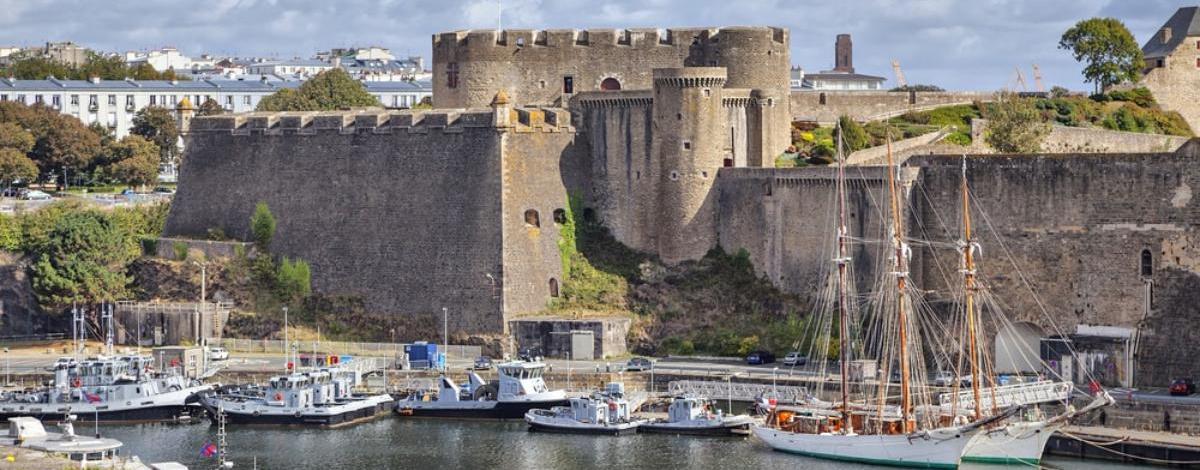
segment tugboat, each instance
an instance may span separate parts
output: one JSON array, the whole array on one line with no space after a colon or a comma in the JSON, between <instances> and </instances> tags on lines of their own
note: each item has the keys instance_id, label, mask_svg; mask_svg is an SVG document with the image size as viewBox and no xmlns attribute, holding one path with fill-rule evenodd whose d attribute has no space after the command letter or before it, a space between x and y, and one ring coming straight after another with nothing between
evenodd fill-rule
<instances>
[{"instance_id":1,"label":"tugboat","mask_svg":"<svg viewBox=\"0 0 1200 470\"><path fill-rule=\"evenodd\" d=\"M709 412L711 404L710 400L694 397L675 397L668 408L668 417L664 420L652 420L638 427L638 432L647 433L662 433L684 435L717 436L750 435L750 426L756 422L754 418L748 415L725 416L723 412L718 410L715 414Z\"/></svg>"},{"instance_id":2,"label":"tugboat","mask_svg":"<svg viewBox=\"0 0 1200 470\"><path fill-rule=\"evenodd\" d=\"M357 395L352 393L356 372L337 368L326 368L317 370L273 377L262 391L234 391L203 398L202 403L215 424L218 419L218 410L223 407L228 423L240 424L340 426L371 419L388 411L393 400L389 394Z\"/></svg>"},{"instance_id":3,"label":"tugboat","mask_svg":"<svg viewBox=\"0 0 1200 470\"><path fill-rule=\"evenodd\" d=\"M28 416L44 421L58 422L70 415L77 415L81 420L108 423L174 421L189 419L201 412L198 404L200 395L211 391L213 386L191 381L175 372L153 373L153 357L137 355L116 357L99 356L76 363L72 361L60 362L53 367L54 377L52 385L38 390L0 394L0 419Z\"/></svg>"},{"instance_id":4,"label":"tugboat","mask_svg":"<svg viewBox=\"0 0 1200 470\"><path fill-rule=\"evenodd\" d=\"M396 413L401 416L412 417L466 418L487 419L520 419L532 409L547 409L568 404L565 390L549 390L542 376L545 368L543 363L518 361L500 364L497 368L499 381L490 385L474 372L468 372L468 383L460 386L446 376L439 378L439 390L435 400L423 395L414 395L398 402L396 406Z\"/></svg>"},{"instance_id":5,"label":"tugboat","mask_svg":"<svg viewBox=\"0 0 1200 470\"><path fill-rule=\"evenodd\" d=\"M558 406L549 410L541 409L530 410L525 416L530 431L539 431L563 433L612 435L616 436L635 433L648 420L632 418L630 414L631 405L624 397L624 388L622 383L609 383L604 392L598 392L589 397L573 398L569 399L569 406Z\"/></svg>"}]
</instances>

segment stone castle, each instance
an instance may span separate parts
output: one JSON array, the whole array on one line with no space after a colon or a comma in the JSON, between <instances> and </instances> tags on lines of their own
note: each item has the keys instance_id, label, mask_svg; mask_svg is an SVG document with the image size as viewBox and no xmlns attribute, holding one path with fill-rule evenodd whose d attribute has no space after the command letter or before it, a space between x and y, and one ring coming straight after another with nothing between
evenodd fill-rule
<instances>
[{"instance_id":1,"label":"stone castle","mask_svg":"<svg viewBox=\"0 0 1200 470\"><path fill-rule=\"evenodd\" d=\"M1142 49L1145 62L1141 84L1150 90L1161 105L1166 109L1179 112L1192 129L1200 129L1200 6L1179 8L1144 45Z\"/></svg>"},{"instance_id":2,"label":"stone castle","mask_svg":"<svg viewBox=\"0 0 1200 470\"><path fill-rule=\"evenodd\" d=\"M788 30L739 27L659 30L474 31L434 35L434 110L257 113L198 118L191 121L180 187L167 222L167 235L199 236L216 227L235 237L249 237L248 219L257 201L267 201L279 221L272 252L310 261L315 291L362 295L371 311L440 322L445 306L452 331L504 334L513 315L542 310L561 291L560 224L569 216L600 221L622 242L672 263L698 258L712 247L748 251L757 269L782 289L806 296L819 291L831 255L834 174L827 168L772 168L774 159L790 142ZM1088 362L1075 367L1104 372L1111 383L1158 382L1171 375L1200 372L1188 357L1197 350L1172 346L1180 325L1196 321L1198 201L1191 194L1200 177L1193 163L1200 153L1194 141L1172 153L972 157L967 172L988 222L979 237L995 258L985 265L1019 326L1000 333L1034 347L1046 336L1092 346ZM909 236L952 242L956 237L959 155L911 159L903 171ZM878 166L851 170L851 230L857 238L883 238L882 193L886 172ZM913 253L914 282L929 290L947 290L957 263L953 253L926 247ZM861 290L867 289L887 257L875 245L856 245L853 266Z\"/></svg>"}]
</instances>

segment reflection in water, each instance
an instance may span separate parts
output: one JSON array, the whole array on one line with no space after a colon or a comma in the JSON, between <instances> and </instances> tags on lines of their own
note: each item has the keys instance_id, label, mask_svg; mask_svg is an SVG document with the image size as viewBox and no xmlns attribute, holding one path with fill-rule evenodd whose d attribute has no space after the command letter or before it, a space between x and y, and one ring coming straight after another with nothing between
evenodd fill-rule
<instances>
[{"instance_id":1,"label":"reflection in water","mask_svg":"<svg viewBox=\"0 0 1200 470\"><path fill-rule=\"evenodd\" d=\"M564 435L527 432L524 423L418 420L402 420L389 417L343 429L228 427L229 454L240 469L250 469L255 458L259 469L318 469L322 470L427 468L496 469L729 469L740 470L761 469L815 470L878 468L818 460L773 452L750 439L702 438L660 435L637 435L617 437ZM125 442L124 455L138 455L143 462L178 461L192 468L209 468L214 460L200 457L201 446L215 441L216 427L205 424L187 425L155 425L109 426L101 429L103 435ZM1132 468L1069 460L1054 460L1054 466L1067 469ZM982 466L992 470L1015 467Z\"/></svg>"}]
</instances>

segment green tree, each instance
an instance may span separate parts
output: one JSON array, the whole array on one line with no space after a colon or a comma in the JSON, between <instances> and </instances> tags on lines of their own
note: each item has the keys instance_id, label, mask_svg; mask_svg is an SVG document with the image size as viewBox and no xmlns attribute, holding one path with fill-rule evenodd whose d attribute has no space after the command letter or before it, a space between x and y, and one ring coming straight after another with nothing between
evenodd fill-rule
<instances>
[{"instance_id":1,"label":"green tree","mask_svg":"<svg viewBox=\"0 0 1200 470\"><path fill-rule=\"evenodd\" d=\"M276 227L276 221L266 202L258 202L250 221L251 230L254 241L261 250L266 251L269 247L275 233Z\"/></svg>"},{"instance_id":2,"label":"green tree","mask_svg":"<svg viewBox=\"0 0 1200 470\"><path fill-rule=\"evenodd\" d=\"M158 147L152 142L138 135L129 135L110 146L113 161L110 165L109 173L116 179L132 186L139 186L156 183L160 156Z\"/></svg>"},{"instance_id":3,"label":"green tree","mask_svg":"<svg viewBox=\"0 0 1200 470\"><path fill-rule=\"evenodd\" d=\"M200 105L197 111L197 116L214 116L224 114L225 110L221 105L211 98L208 98Z\"/></svg>"},{"instance_id":4,"label":"green tree","mask_svg":"<svg viewBox=\"0 0 1200 470\"><path fill-rule=\"evenodd\" d=\"M101 213L93 210L68 211L56 220L43 245L33 254L36 260L31 269L33 289L42 305L54 308L66 306L73 302L88 303L116 300L125 297L130 279L125 273L128 264L134 257L127 242L128 235L121 232L115 224Z\"/></svg>"},{"instance_id":5,"label":"green tree","mask_svg":"<svg viewBox=\"0 0 1200 470\"><path fill-rule=\"evenodd\" d=\"M1083 73L1086 81L1094 83L1097 91L1125 81L1137 81L1144 66L1144 59L1140 48L1133 36L1122 22L1114 18L1092 18L1079 22L1062 35L1059 45L1060 49L1069 50L1077 61L1086 63Z\"/></svg>"},{"instance_id":6,"label":"green tree","mask_svg":"<svg viewBox=\"0 0 1200 470\"><path fill-rule=\"evenodd\" d=\"M293 261L284 257L278 267L276 278L278 295L283 302L295 303L311 294L311 271L308 263L300 259Z\"/></svg>"},{"instance_id":7,"label":"green tree","mask_svg":"<svg viewBox=\"0 0 1200 470\"><path fill-rule=\"evenodd\" d=\"M260 101L256 110L265 111L298 111L331 110L360 107L382 106L375 97L367 92L364 86L340 68L335 68L320 73L305 82L294 91L284 89Z\"/></svg>"},{"instance_id":8,"label":"green tree","mask_svg":"<svg viewBox=\"0 0 1200 470\"><path fill-rule=\"evenodd\" d=\"M89 167L100 151L100 137L76 118L63 115L53 119L54 125L41 129L31 156L44 174L57 169L64 185L71 171L79 171Z\"/></svg>"},{"instance_id":9,"label":"green tree","mask_svg":"<svg viewBox=\"0 0 1200 470\"><path fill-rule=\"evenodd\" d=\"M0 148L0 181L5 187L9 187L18 180L28 182L32 181L38 177L38 169L36 164L23 153L13 148Z\"/></svg>"},{"instance_id":10,"label":"green tree","mask_svg":"<svg viewBox=\"0 0 1200 470\"><path fill-rule=\"evenodd\" d=\"M133 118L130 133L141 136L157 145L160 153L160 162L165 163L173 163L179 152L178 144L179 130L172 111L160 106L149 106L138 111Z\"/></svg>"},{"instance_id":11,"label":"green tree","mask_svg":"<svg viewBox=\"0 0 1200 470\"><path fill-rule=\"evenodd\" d=\"M0 148L5 148L15 150L23 154L26 154L33 150L36 141L33 135L16 123L10 122L0 122Z\"/></svg>"},{"instance_id":12,"label":"green tree","mask_svg":"<svg viewBox=\"0 0 1200 470\"><path fill-rule=\"evenodd\" d=\"M842 140L844 147L844 152L851 152L867 148L870 144L870 136L864 128L859 123L848 116L843 115L839 118L838 125L833 134L833 140L836 147L839 131L842 135Z\"/></svg>"},{"instance_id":13,"label":"green tree","mask_svg":"<svg viewBox=\"0 0 1200 470\"><path fill-rule=\"evenodd\" d=\"M987 127L985 141L996 150L1006 153L1034 153L1040 151L1042 142L1050 131L1050 125L1042 120L1042 115L1031 100L1018 97L1010 93L1001 93L997 95L995 103L989 107Z\"/></svg>"}]
</instances>

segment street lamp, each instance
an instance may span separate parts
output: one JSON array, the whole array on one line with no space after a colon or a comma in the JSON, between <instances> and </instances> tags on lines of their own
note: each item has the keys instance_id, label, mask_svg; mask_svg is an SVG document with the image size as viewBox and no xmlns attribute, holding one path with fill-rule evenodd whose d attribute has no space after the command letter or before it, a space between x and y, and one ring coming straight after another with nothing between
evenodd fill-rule
<instances>
[{"instance_id":1,"label":"street lamp","mask_svg":"<svg viewBox=\"0 0 1200 470\"><path fill-rule=\"evenodd\" d=\"M4 347L3 351L5 355L5 387L11 386L10 373L9 347Z\"/></svg>"},{"instance_id":2,"label":"street lamp","mask_svg":"<svg viewBox=\"0 0 1200 470\"><path fill-rule=\"evenodd\" d=\"M775 396L778 397L777 388L777 374L779 367L777 366L773 368L772 377L772 385L773 383L772 391Z\"/></svg>"},{"instance_id":3,"label":"street lamp","mask_svg":"<svg viewBox=\"0 0 1200 470\"><path fill-rule=\"evenodd\" d=\"M443 346L445 350L441 353L443 357L442 362L443 371L448 370L448 309L445 307L443 307L443 325L444 339Z\"/></svg>"},{"instance_id":4,"label":"street lamp","mask_svg":"<svg viewBox=\"0 0 1200 470\"><path fill-rule=\"evenodd\" d=\"M206 266L202 263L195 261L190 262L199 267L201 271L201 281L200 304L200 308L199 317L195 323L195 329L196 344L200 344L201 334L200 330L206 311Z\"/></svg>"}]
</instances>

